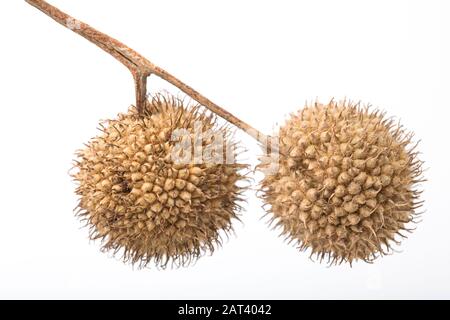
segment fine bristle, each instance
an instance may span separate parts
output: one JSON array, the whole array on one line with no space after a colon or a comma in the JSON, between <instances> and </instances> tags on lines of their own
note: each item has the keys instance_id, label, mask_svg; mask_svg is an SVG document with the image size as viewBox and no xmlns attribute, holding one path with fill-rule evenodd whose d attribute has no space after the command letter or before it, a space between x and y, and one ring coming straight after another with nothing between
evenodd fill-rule
<instances>
[{"instance_id":1,"label":"fine bristle","mask_svg":"<svg viewBox=\"0 0 450 320\"><path fill-rule=\"evenodd\" d=\"M412 135L378 111L349 102L331 102L325 105L318 103L306 107L292 116L280 130L279 139L280 163L277 171L266 175L261 184L262 198L269 206L268 211L271 215L271 223L282 228L282 235L295 242L302 251L308 250L321 261L326 258L330 264L351 263L357 260L371 262L377 257L391 252L393 243L398 244L397 235L404 237L403 231L410 231L408 224L416 222L417 210L420 206L418 185L422 180L422 162L417 159L417 153L411 141ZM263 169L272 164L264 161L258 166Z\"/></svg>"},{"instance_id":2,"label":"fine bristle","mask_svg":"<svg viewBox=\"0 0 450 320\"><path fill-rule=\"evenodd\" d=\"M78 171L72 175L78 184L76 192L80 198L77 214L90 227L90 239L102 239L103 250L122 255L124 261L143 268L152 262L159 267L187 265L206 253L212 253L221 242L221 233L228 234L232 229L232 219L238 219L239 204L244 188L239 184L245 177L240 170L246 166L235 163L236 145L231 139L229 128L216 125L216 118L201 111L198 106L184 106L182 100L164 95L157 95L148 101L143 114L138 114L134 106L114 120L108 120L101 124L101 134L90 141L83 150L78 151L75 167ZM173 134L181 128L186 136L199 144L204 150L213 145L218 136L223 138L223 149L217 152L225 158L232 152L233 161L222 162L194 161L178 163L172 157L180 143L179 139L173 139ZM196 132L198 123L202 125L201 131L210 131L216 134L197 141Z\"/></svg>"}]
</instances>

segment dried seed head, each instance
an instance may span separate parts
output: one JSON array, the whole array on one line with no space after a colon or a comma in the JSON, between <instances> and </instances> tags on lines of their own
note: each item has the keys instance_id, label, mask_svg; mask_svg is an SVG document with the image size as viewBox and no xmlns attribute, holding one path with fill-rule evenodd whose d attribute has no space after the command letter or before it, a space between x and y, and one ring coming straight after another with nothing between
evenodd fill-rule
<instances>
[{"instance_id":1,"label":"dried seed head","mask_svg":"<svg viewBox=\"0 0 450 320\"><path fill-rule=\"evenodd\" d=\"M80 216L86 220L91 229L91 239L103 239L103 248L123 255L124 260L143 267L153 260L158 266L164 267L169 263L186 265L206 252L212 252L221 239L220 232L231 232L231 222L237 215L240 208L239 203L243 189L238 182L246 178L240 172L244 166L233 162L225 162L226 151L235 150L235 144L230 140L228 128L216 126L215 118L199 111L199 106L185 106L176 98L157 95L149 101L141 117L133 106L126 114L120 114L117 119L106 121L101 135L92 139L85 148L77 153L77 171L73 176L79 186L76 191L80 198L79 204ZM201 164L179 163L172 156L180 142L171 138L176 129L183 129L193 138L196 123L202 123L202 133L208 130L222 135L224 142L224 162L216 164L206 163ZM212 141L203 141L204 150Z\"/></svg>"},{"instance_id":2,"label":"dried seed head","mask_svg":"<svg viewBox=\"0 0 450 320\"><path fill-rule=\"evenodd\" d=\"M359 259L369 262L379 256L390 252L395 234L407 229L406 223L414 221L417 208L422 204L418 200L417 184L421 182L421 161L415 158L417 154L411 146L411 135L400 126L384 118L384 114L346 102L337 103L333 101L326 105L317 103L313 106L308 106L290 118L280 130L280 163L278 171L273 174L267 174L262 182L263 198L270 206L273 221L282 226L282 233L297 242L302 250L309 249L320 258L329 257L331 263L352 262ZM268 164L262 163L260 169ZM286 190L285 186L290 186L290 190ZM295 207L295 215L291 213ZM290 165L295 160L295 166Z\"/></svg>"}]
</instances>

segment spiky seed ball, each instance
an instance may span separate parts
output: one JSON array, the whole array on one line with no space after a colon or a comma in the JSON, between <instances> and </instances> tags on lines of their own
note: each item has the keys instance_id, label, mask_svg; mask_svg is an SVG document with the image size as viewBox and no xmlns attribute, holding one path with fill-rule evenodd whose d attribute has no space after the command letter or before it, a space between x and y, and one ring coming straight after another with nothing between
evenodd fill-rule
<instances>
[{"instance_id":1,"label":"spiky seed ball","mask_svg":"<svg viewBox=\"0 0 450 320\"><path fill-rule=\"evenodd\" d=\"M124 261L144 267L152 260L160 267L164 267L170 262L180 265L185 265L199 257L203 252L212 252L221 239L220 231L227 233L232 229L231 222L237 215L242 187L238 186L240 180L245 178L240 172L243 166L229 160L230 152L235 156L235 144L230 140L228 128L216 126L215 118L199 111L198 107L186 106L178 99L157 95L147 105L144 117L139 117L134 107L114 120L109 120L102 124L102 134L92 139L83 150L77 152L76 172L73 176L79 186L75 192L80 196L78 213L90 227L90 239L102 239L103 249L123 254ZM214 133L220 133L223 138L223 163L182 164L172 157L174 149L181 142L171 137L176 129L183 129L205 149L214 144ZM210 129L214 132L200 141L195 136L198 129L205 133Z\"/></svg>"},{"instance_id":2,"label":"spiky seed ball","mask_svg":"<svg viewBox=\"0 0 450 320\"><path fill-rule=\"evenodd\" d=\"M407 223L415 221L416 210L420 205L416 184L421 182L421 161L417 160L411 141L412 135L377 111L371 112L368 107L361 107L348 102L332 102L325 105L317 103L294 114L280 130L279 138L280 161L278 170L272 174L268 173L262 181L263 198L270 207L273 221L282 226L282 233L292 240L298 243L301 250L311 249L311 256L316 255L319 259L328 258L330 263L352 262L359 259L370 262L375 258L390 251L392 243L397 243L396 235L404 236L400 231L407 230ZM263 161L260 168L266 168L270 163Z\"/></svg>"}]
</instances>

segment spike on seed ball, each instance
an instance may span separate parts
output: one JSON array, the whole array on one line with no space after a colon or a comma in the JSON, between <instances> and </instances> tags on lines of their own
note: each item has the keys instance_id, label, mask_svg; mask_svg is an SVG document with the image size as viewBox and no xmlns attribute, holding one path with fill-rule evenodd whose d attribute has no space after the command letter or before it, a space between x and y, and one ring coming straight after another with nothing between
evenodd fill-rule
<instances>
[{"instance_id":1,"label":"spike on seed ball","mask_svg":"<svg viewBox=\"0 0 450 320\"><path fill-rule=\"evenodd\" d=\"M347 102L331 102L327 104L316 103L291 116L279 131L280 151L279 169L276 173L267 173L261 183L263 200L270 205L272 220L282 227L282 234L297 242L301 250L310 249L311 255L316 255L319 259L328 258L330 263L352 262L356 260L372 261L377 257L389 253L395 240L394 235L408 229L407 224L415 221L417 210L421 203L418 199L420 193L417 189L417 184L422 182L422 162L416 158L417 153L411 143L412 135L377 111ZM272 164L262 161L259 167L263 169ZM290 214L293 207L297 208L294 214ZM290 186L290 191L286 190L284 186ZM295 166L290 165L295 160Z\"/></svg>"},{"instance_id":2,"label":"spike on seed ball","mask_svg":"<svg viewBox=\"0 0 450 320\"><path fill-rule=\"evenodd\" d=\"M237 148L230 138L230 130L225 126L218 127L215 117L200 111L198 106L186 106L177 98L157 95L148 101L143 114L139 115L134 107L114 120L108 120L102 127L102 133L91 140L83 150L77 152L76 172L73 176L78 185L76 192L79 197L79 215L88 222L91 239L102 239L103 249L122 254L124 261L144 267L153 261L157 266L164 267L169 263L185 266L207 252L212 252L221 241L220 232L229 233L232 229L232 220L237 218L243 187L241 181L247 179L240 173L243 166L232 161L221 164L181 164L171 159L178 141L170 139L175 129L183 129L193 136L197 120L201 123L203 132L209 130L224 136L224 158Z\"/></svg>"}]
</instances>

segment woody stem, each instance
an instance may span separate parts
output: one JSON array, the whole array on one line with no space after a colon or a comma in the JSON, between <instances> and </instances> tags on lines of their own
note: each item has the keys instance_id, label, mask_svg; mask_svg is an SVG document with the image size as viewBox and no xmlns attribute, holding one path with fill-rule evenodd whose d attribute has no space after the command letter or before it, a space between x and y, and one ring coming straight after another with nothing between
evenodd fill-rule
<instances>
[{"instance_id":1,"label":"woody stem","mask_svg":"<svg viewBox=\"0 0 450 320\"><path fill-rule=\"evenodd\" d=\"M26 2L35 7L62 25L85 38L99 47L111 55L127 67L132 74L135 82L136 94L136 108L140 114L144 110L146 101L146 87L147 77L154 74L175 86L196 101L211 111L244 131L258 141L264 144L268 142L265 135L208 99L192 88L163 69L157 66L135 51L124 44L109 36L74 18L43 0L25 0Z\"/></svg>"}]
</instances>

